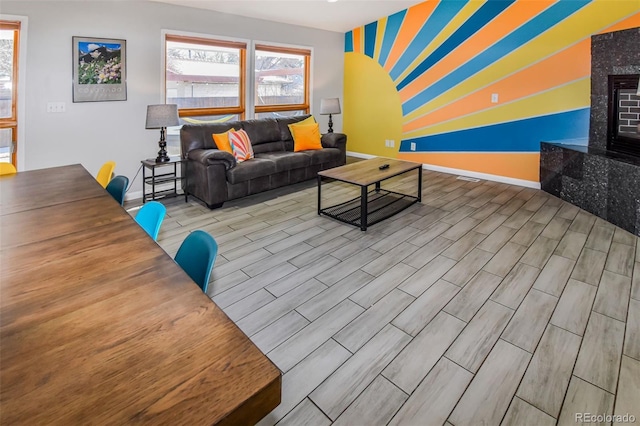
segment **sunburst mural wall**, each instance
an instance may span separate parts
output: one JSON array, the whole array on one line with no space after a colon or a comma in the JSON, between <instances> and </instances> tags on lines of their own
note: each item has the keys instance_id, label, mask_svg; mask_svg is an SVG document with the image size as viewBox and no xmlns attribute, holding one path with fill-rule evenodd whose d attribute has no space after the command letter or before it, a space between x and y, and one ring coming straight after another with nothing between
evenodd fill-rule
<instances>
[{"instance_id":1,"label":"sunburst mural wall","mask_svg":"<svg viewBox=\"0 0 640 426\"><path fill-rule=\"evenodd\" d=\"M348 151L373 155L402 158L436 166L488 174L529 182L539 182L539 141L561 141L586 145L589 131L591 35L640 26L640 0L430 0L346 33L345 39L344 130L349 136ZM393 148L385 146L388 139L396 141Z\"/></svg>"}]
</instances>

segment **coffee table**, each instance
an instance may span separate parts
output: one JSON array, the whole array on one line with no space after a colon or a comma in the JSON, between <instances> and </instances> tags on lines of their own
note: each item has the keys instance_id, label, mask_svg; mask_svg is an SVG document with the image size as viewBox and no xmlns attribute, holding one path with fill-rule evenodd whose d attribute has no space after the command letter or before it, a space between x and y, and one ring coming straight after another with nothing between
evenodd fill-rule
<instances>
[{"instance_id":1,"label":"coffee table","mask_svg":"<svg viewBox=\"0 0 640 426\"><path fill-rule=\"evenodd\" d=\"M317 173L318 193L318 215L325 215L348 224L360 227L361 231L366 231L367 227L379 222L407 208L413 204L421 201L422 183L422 164L418 163L386 158L374 158L322 171ZM360 196L345 202L328 207L322 208L321 203L321 190L323 177L359 186L361 190ZM417 196L381 189L381 182L396 176L417 170ZM383 169L379 167L386 164L390 167ZM374 189L368 191L370 185L375 185Z\"/></svg>"}]
</instances>

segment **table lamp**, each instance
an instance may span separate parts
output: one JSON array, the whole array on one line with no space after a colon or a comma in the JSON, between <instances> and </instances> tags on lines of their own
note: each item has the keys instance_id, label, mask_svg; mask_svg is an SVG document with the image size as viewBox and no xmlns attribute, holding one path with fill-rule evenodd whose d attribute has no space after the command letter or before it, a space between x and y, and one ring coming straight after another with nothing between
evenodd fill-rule
<instances>
[{"instance_id":1,"label":"table lamp","mask_svg":"<svg viewBox=\"0 0 640 426\"><path fill-rule=\"evenodd\" d=\"M333 133L333 129L332 114L340 114L341 112L339 98L321 98L320 113L322 115L329 115L328 128L328 133Z\"/></svg>"},{"instance_id":2,"label":"table lamp","mask_svg":"<svg viewBox=\"0 0 640 426\"><path fill-rule=\"evenodd\" d=\"M175 126L179 125L178 110L176 104L160 104L158 105L148 105L147 109L146 124L146 129L161 129L161 134L159 142L159 146L160 148L156 162L167 162L171 160L167 154L165 135L166 127Z\"/></svg>"}]
</instances>

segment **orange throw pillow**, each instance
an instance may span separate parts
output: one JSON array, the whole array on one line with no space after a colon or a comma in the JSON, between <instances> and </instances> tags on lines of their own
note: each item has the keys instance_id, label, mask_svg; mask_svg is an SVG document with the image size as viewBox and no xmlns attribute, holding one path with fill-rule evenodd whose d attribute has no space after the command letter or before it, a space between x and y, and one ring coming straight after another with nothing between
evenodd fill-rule
<instances>
[{"instance_id":1,"label":"orange throw pillow","mask_svg":"<svg viewBox=\"0 0 640 426\"><path fill-rule=\"evenodd\" d=\"M229 131L223 133L217 134L212 134L213 139L216 145L217 149L233 154L233 151L229 139ZM231 129L231 130L235 131L235 129Z\"/></svg>"},{"instance_id":2,"label":"orange throw pillow","mask_svg":"<svg viewBox=\"0 0 640 426\"><path fill-rule=\"evenodd\" d=\"M294 141L294 152L309 150L318 150L322 149L319 126L316 122L315 124L301 125L290 126L290 127Z\"/></svg>"}]
</instances>

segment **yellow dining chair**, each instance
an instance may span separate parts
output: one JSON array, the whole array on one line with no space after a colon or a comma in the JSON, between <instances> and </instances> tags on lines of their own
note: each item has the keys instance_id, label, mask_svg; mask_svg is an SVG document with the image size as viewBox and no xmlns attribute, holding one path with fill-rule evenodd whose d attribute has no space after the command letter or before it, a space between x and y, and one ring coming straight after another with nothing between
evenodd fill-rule
<instances>
[{"instance_id":1,"label":"yellow dining chair","mask_svg":"<svg viewBox=\"0 0 640 426\"><path fill-rule=\"evenodd\" d=\"M14 164L4 162L0 162L0 175L8 175L17 173L16 167L12 165Z\"/></svg>"},{"instance_id":2,"label":"yellow dining chair","mask_svg":"<svg viewBox=\"0 0 640 426\"><path fill-rule=\"evenodd\" d=\"M100 184L104 188L106 188L113 174L116 164L114 161L109 161L105 163L100 169L97 175L96 179Z\"/></svg>"}]
</instances>

